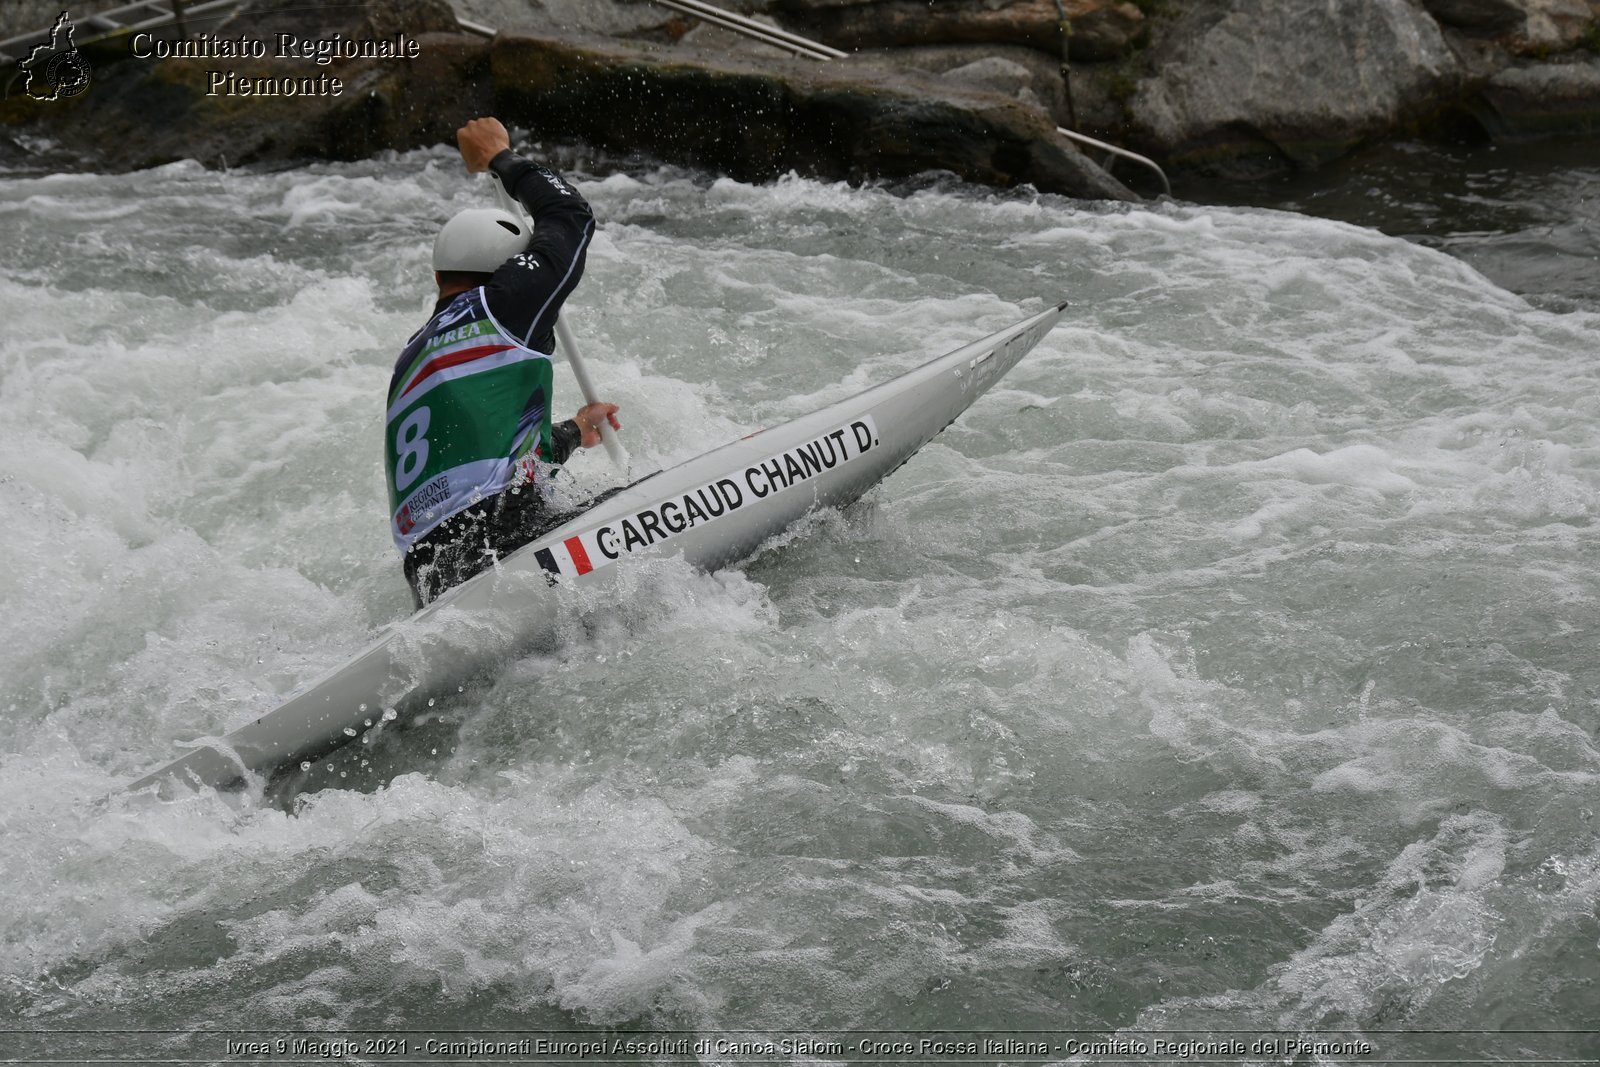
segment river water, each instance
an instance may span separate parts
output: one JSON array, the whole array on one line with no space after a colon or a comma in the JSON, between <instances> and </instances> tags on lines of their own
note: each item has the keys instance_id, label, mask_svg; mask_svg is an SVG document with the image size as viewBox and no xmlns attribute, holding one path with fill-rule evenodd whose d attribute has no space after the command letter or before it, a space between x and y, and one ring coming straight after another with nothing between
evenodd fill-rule
<instances>
[{"instance_id":1,"label":"river water","mask_svg":"<svg viewBox=\"0 0 1600 1067\"><path fill-rule=\"evenodd\" d=\"M1336 164L1280 180L1251 184L1184 183L1184 193L1197 201L1281 208L1358 224L1444 250L1468 262L1502 286L1544 308L1600 310L1600 149L1589 139L1552 139L1515 145L1486 142L1406 142L1374 146Z\"/></svg>"},{"instance_id":2,"label":"river water","mask_svg":"<svg viewBox=\"0 0 1600 1067\"><path fill-rule=\"evenodd\" d=\"M582 182L603 223L571 315L603 394L618 400L638 474L841 397L1066 298L1073 304L1054 333L959 421L857 507L819 519L738 569L705 575L668 561L634 565L621 601L581 605L582 626L435 708L424 722L338 764L347 787L256 800L100 798L199 735L225 733L350 654L410 605L385 525L380 402L397 348L427 315L427 246L445 217L488 196L442 149L359 163L223 175L186 163L129 175L0 178L0 497L7 557L0 592L0 1014L31 1029L662 1029L756 1037L870 1028L1075 1031L1149 1042L1184 1030L1369 1040L1386 1056L1594 1055L1597 1029L1600 723L1596 303L1557 286L1519 296L1438 247L1354 225L1256 207L1123 207L935 188L908 195L791 179L760 187L660 170ZM136 1036L165 1053L221 1060L221 1036ZM580 487L616 482L598 450L570 467ZM54 1037L56 1054L85 1059L103 1037Z\"/></svg>"}]
</instances>

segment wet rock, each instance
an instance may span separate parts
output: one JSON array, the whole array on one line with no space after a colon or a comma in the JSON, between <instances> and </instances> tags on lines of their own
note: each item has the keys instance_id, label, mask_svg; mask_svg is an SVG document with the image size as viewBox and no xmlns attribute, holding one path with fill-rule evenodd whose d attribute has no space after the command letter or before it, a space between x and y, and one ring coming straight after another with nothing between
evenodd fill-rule
<instances>
[{"instance_id":1,"label":"wet rock","mask_svg":"<svg viewBox=\"0 0 1600 1067\"><path fill-rule=\"evenodd\" d=\"M455 13L448 0L394 0L384 3L308 5L301 0L251 0L216 30L218 37L247 37L269 40L277 33L290 33L302 38L325 38L337 33L349 38L380 38L403 32L415 35L424 33L457 32L459 28Z\"/></svg>"},{"instance_id":2,"label":"wet rock","mask_svg":"<svg viewBox=\"0 0 1600 1067\"><path fill-rule=\"evenodd\" d=\"M1046 106L1031 87L1032 77L1028 69L1020 64L997 57L988 57L946 72L943 78L997 92L1032 105L1044 110Z\"/></svg>"},{"instance_id":3,"label":"wet rock","mask_svg":"<svg viewBox=\"0 0 1600 1067\"><path fill-rule=\"evenodd\" d=\"M1406 0L1328 0L1324 3L1286 3L1281 0L1194 0L1166 31L1147 59L1149 74L1141 80L1128 105L1139 140L1162 156L1196 163L1244 161L1268 170L1314 165L1342 154L1360 142L1395 132L1441 103L1460 86L1460 69L1435 20Z\"/></svg>"},{"instance_id":4,"label":"wet rock","mask_svg":"<svg viewBox=\"0 0 1600 1067\"><path fill-rule=\"evenodd\" d=\"M1423 0L1425 9L1441 23L1470 33L1498 35L1521 27L1526 20L1525 0Z\"/></svg>"},{"instance_id":5,"label":"wet rock","mask_svg":"<svg viewBox=\"0 0 1600 1067\"><path fill-rule=\"evenodd\" d=\"M491 56L497 114L558 138L574 138L603 149L640 152L753 181L769 180L791 170L823 178L857 180L906 178L931 170L949 171L964 180L1002 186L1029 183L1044 191L1084 197L1130 199L1133 194L1054 133L1054 119L1043 110L984 89L861 61L817 62L713 54L651 43L510 33L494 39Z\"/></svg>"},{"instance_id":6,"label":"wet rock","mask_svg":"<svg viewBox=\"0 0 1600 1067\"><path fill-rule=\"evenodd\" d=\"M773 0L769 9L790 28L847 51L939 44L1006 44L1026 46L1059 55L1065 37L1056 0L942 0L934 5L922 0ZM1069 45L1071 58L1087 61L1108 58L1129 50L1140 33L1145 19L1139 8L1122 0L1065 0L1063 5L1071 27Z\"/></svg>"},{"instance_id":7,"label":"wet rock","mask_svg":"<svg viewBox=\"0 0 1600 1067\"><path fill-rule=\"evenodd\" d=\"M1513 53L1544 55L1569 51L1580 45L1600 15L1600 6L1587 0L1424 0L1424 6L1442 25L1467 35L1494 38L1501 47Z\"/></svg>"},{"instance_id":8,"label":"wet rock","mask_svg":"<svg viewBox=\"0 0 1600 1067\"><path fill-rule=\"evenodd\" d=\"M697 166L749 180L769 179L791 170L836 180L902 179L936 169L976 182L1005 186L1030 183L1042 190L1084 197L1131 198L1126 189L1054 133L1055 119L1027 93L1026 68L999 60L955 80L855 59L833 63L712 53L674 43L505 32L493 39L430 31L452 17L440 0L332 8L297 17L292 0L267 0L245 9L219 33L269 39L278 31L310 36L380 37L403 28L421 45L417 59L340 60L324 67L307 60L129 60L98 68L91 91L70 102L7 101L0 113L16 144L51 143L58 159L102 169L133 169L190 157L210 165L325 158L346 159L453 140L454 129L471 115L493 113L551 138L576 140L602 150ZM326 77L342 80L341 94L227 96L208 93L209 70L224 65L240 79Z\"/></svg>"},{"instance_id":9,"label":"wet rock","mask_svg":"<svg viewBox=\"0 0 1600 1067\"><path fill-rule=\"evenodd\" d=\"M1570 51L1578 47L1593 30L1600 15L1600 5L1592 5L1586 0L1523 0L1526 16L1521 28L1509 43L1513 51L1522 54L1541 56Z\"/></svg>"},{"instance_id":10,"label":"wet rock","mask_svg":"<svg viewBox=\"0 0 1600 1067\"><path fill-rule=\"evenodd\" d=\"M459 34L447 0L411 0L308 6L301 0L253 0L216 34L382 37L404 30L424 45L415 61L350 60L319 68L304 61L120 61L95 54L91 90L78 98L42 104L17 95L0 103L0 123L19 155L38 162L42 145L58 159L118 170L191 157L210 164L354 156L449 141L463 117L502 109L531 129L605 150L697 165L756 181L791 169L824 177L897 179L932 169L995 185L1023 183L1078 196L1127 197L1128 191L1053 133L1059 124L1175 162L1244 178L1317 165L1367 141L1431 132L1474 120L1497 137L1592 131L1600 93L1594 70L1600 0L1164 0L1149 18L1120 0L1063 0L1072 32L1065 36L1054 0L728 0L728 6L855 52L846 60L820 64L798 59L644 0L455 0L465 17L505 31L496 42ZM244 99L207 95L206 70L220 64L250 77L336 74L346 85L340 96ZM1062 42L1070 41L1072 78L1063 82Z\"/></svg>"},{"instance_id":11,"label":"wet rock","mask_svg":"<svg viewBox=\"0 0 1600 1067\"><path fill-rule=\"evenodd\" d=\"M247 38L267 43L268 55L261 59L133 59L125 42L108 42L98 55L116 51L118 62L97 61L90 90L72 100L43 102L12 98L0 106L0 122L12 128L17 142L48 146L34 162L72 163L110 170L138 169L186 158L217 166L310 158L360 158L384 149L433 143L450 138L464 108L485 111L490 101L487 42L459 35L453 11L445 0L401 0L309 8L295 0L254 0L211 32L219 39ZM308 59L277 59L274 52L277 33L291 33L303 40L331 38L382 40L403 32L420 45L417 59L342 59L323 65ZM212 72L232 73L240 82L269 77L279 83L269 94L229 95L212 84ZM340 92L302 90L299 83L325 78L341 82ZM289 80L297 83L294 96L280 87Z\"/></svg>"},{"instance_id":12,"label":"wet rock","mask_svg":"<svg viewBox=\"0 0 1600 1067\"><path fill-rule=\"evenodd\" d=\"M453 0L459 17L496 30L550 33L587 33L628 37L664 37L669 39L680 35L690 24L682 15L664 6L648 2L619 3L612 0Z\"/></svg>"},{"instance_id":13,"label":"wet rock","mask_svg":"<svg viewBox=\"0 0 1600 1067\"><path fill-rule=\"evenodd\" d=\"M1021 64L999 57L985 57L944 72L943 76L948 79L982 87L1014 96L1020 91L1031 86L1031 72Z\"/></svg>"},{"instance_id":14,"label":"wet rock","mask_svg":"<svg viewBox=\"0 0 1600 1067\"><path fill-rule=\"evenodd\" d=\"M1591 56L1564 63L1526 64L1509 67L1494 76L1481 94L1480 120L1491 132L1506 138L1555 133L1575 133L1591 137L1600 135L1600 57Z\"/></svg>"},{"instance_id":15,"label":"wet rock","mask_svg":"<svg viewBox=\"0 0 1600 1067\"><path fill-rule=\"evenodd\" d=\"M682 31L669 39L706 51L719 54L734 53L775 58L794 56L794 52L721 27L709 22L690 19L685 21ZM763 25L776 26L776 22L767 16L751 16Z\"/></svg>"},{"instance_id":16,"label":"wet rock","mask_svg":"<svg viewBox=\"0 0 1600 1067\"><path fill-rule=\"evenodd\" d=\"M916 70L939 75L950 75L961 81L964 76L956 73L960 68L974 68L968 74L985 71L990 60L1003 62L1013 72L1018 68L1026 72L1026 82L1011 81L1009 95L1020 96L1024 89L1047 110L1059 125L1067 122L1066 95L1059 56L1020 46L992 45L931 45L880 51L871 56L872 62L905 70ZM997 91L1007 91L1002 85Z\"/></svg>"},{"instance_id":17,"label":"wet rock","mask_svg":"<svg viewBox=\"0 0 1600 1067\"><path fill-rule=\"evenodd\" d=\"M61 0L6 0L5 4L0 4L0 40L48 28L64 6Z\"/></svg>"},{"instance_id":18,"label":"wet rock","mask_svg":"<svg viewBox=\"0 0 1600 1067\"><path fill-rule=\"evenodd\" d=\"M1145 28L1145 18L1140 9L1132 3L1123 2L1066 4L1070 22L1070 38L1069 55L1071 59L1091 62L1115 58L1138 46Z\"/></svg>"}]
</instances>

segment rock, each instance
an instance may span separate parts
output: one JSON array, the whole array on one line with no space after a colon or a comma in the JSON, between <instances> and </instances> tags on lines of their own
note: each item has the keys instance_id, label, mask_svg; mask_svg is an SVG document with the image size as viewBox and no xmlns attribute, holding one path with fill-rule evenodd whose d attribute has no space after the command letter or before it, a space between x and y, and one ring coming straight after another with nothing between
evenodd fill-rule
<instances>
[{"instance_id":1,"label":"rock","mask_svg":"<svg viewBox=\"0 0 1600 1067\"><path fill-rule=\"evenodd\" d=\"M764 56L773 58L793 56L794 52L704 21L692 20L685 23L684 30L676 39L683 44L714 53L738 52L753 56ZM754 16L756 20L767 25L775 25L774 20L761 16Z\"/></svg>"},{"instance_id":2,"label":"rock","mask_svg":"<svg viewBox=\"0 0 1600 1067\"><path fill-rule=\"evenodd\" d=\"M1127 63L1077 64L1071 69L1071 110L1062 112L1063 125L1114 143L1123 144L1138 138L1130 129L1128 103L1138 84Z\"/></svg>"},{"instance_id":3,"label":"rock","mask_svg":"<svg viewBox=\"0 0 1600 1067\"><path fill-rule=\"evenodd\" d=\"M612 0L453 0L460 18L497 30L551 33L590 33L617 36L674 37L689 25L683 16L661 5L647 2L619 3Z\"/></svg>"},{"instance_id":4,"label":"rock","mask_svg":"<svg viewBox=\"0 0 1600 1067\"><path fill-rule=\"evenodd\" d=\"M96 67L90 90L72 100L43 102L13 97L0 106L0 119L19 143L42 137L55 147L45 161L55 165L87 164L105 170L138 169L187 158L213 166L318 158L354 159L388 148L409 148L449 140L463 118L487 112L491 102L487 40L436 30L455 27L454 14L444 0L399 0L308 9L292 0L259 0L247 5L213 32L220 38L271 41L276 32L291 32L304 39L342 34L348 39L382 39L403 31L420 44L417 59L350 59L320 65L306 59L194 59L123 59ZM343 83L339 95L210 95L210 71L233 71L242 81L261 77L298 80L326 75Z\"/></svg>"},{"instance_id":5,"label":"rock","mask_svg":"<svg viewBox=\"0 0 1600 1067\"><path fill-rule=\"evenodd\" d=\"M33 32L48 29L65 5L59 0L7 0L0 8L0 40Z\"/></svg>"},{"instance_id":6,"label":"rock","mask_svg":"<svg viewBox=\"0 0 1600 1067\"><path fill-rule=\"evenodd\" d=\"M942 76L947 80L964 83L997 92L1046 111L1046 106L1033 89L1031 72L1020 64L997 57L988 57L948 71Z\"/></svg>"},{"instance_id":7,"label":"rock","mask_svg":"<svg viewBox=\"0 0 1600 1067\"><path fill-rule=\"evenodd\" d=\"M985 88L1013 97L1026 87L1031 89L1032 73L1021 64L999 57L985 57L947 71L942 76L947 79Z\"/></svg>"},{"instance_id":8,"label":"rock","mask_svg":"<svg viewBox=\"0 0 1600 1067\"><path fill-rule=\"evenodd\" d=\"M1056 0L942 0L934 5L924 0L771 0L770 9L789 28L846 51L938 44L1009 44L1029 47L1060 55L1063 33ZM1063 0L1072 31L1069 41L1070 58L1087 61L1109 58L1127 52L1143 28L1144 17L1139 8L1123 0Z\"/></svg>"},{"instance_id":9,"label":"rock","mask_svg":"<svg viewBox=\"0 0 1600 1067\"><path fill-rule=\"evenodd\" d=\"M308 39L327 38L338 32L348 38L369 38L386 37L403 31L414 36L424 33L455 33L460 29L455 14L448 0L395 0L385 3L376 2L320 5L307 5L301 0L253 0L240 8L213 32L217 37L234 38L242 36L266 40L281 32Z\"/></svg>"},{"instance_id":10,"label":"rock","mask_svg":"<svg viewBox=\"0 0 1600 1067\"><path fill-rule=\"evenodd\" d=\"M859 61L819 62L711 54L684 47L597 38L502 34L493 41L491 59L497 113L507 121L528 124L545 136L576 139L602 149L639 152L752 181L770 180L791 170L826 179L903 179L933 170L948 171L967 181L1002 186L1029 183L1043 191L1083 197L1132 200L1132 194L1057 135L1050 115L999 94Z\"/></svg>"},{"instance_id":11,"label":"rock","mask_svg":"<svg viewBox=\"0 0 1600 1067\"><path fill-rule=\"evenodd\" d=\"M1067 124L1066 97L1059 56L1020 46L992 45L931 45L895 49L873 54L871 58L878 64L942 75L976 64L995 59L1027 72L1027 81L1010 95L1015 95L1025 87L1051 115L1057 124Z\"/></svg>"},{"instance_id":12,"label":"rock","mask_svg":"<svg viewBox=\"0 0 1600 1067\"><path fill-rule=\"evenodd\" d=\"M1501 137L1513 137L1562 132L1592 136L1600 135L1600 57L1591 56L1574 62L1518 65L1505 69L1492 78L1481 94L1480 120L1491 133Z\"/></svg>"},{"instance_id":13,"label":"rock","mask_svg":"<svg viewBox=\"0 0 1600 1067\"><path fill-rule=\"evenodd\" d=\"M1459 87L1460 69L1433 19L1406 0L1194 0L1146 56L1151 74L1140 81L1129 106L1138 140L1159 155L1190 162L1253 158L1269 169L1315 165L1340 155L1360 142L1393 132L1441 103Z\"/></svg>"},{"instance_id":14,"label":"rock","mask_svg":"<svg viewBox=\"0 0 1600 1067\"><path fill-rule=\"evenodd\" d=\"M1573 50L1582 44L1600 16L1600 5L1586 0L1424 0L1424 7L1445 26L1471 36L1495 38L1500 47L1513 54L1544 56Z\"/></svg>"},{"instance_id":15,"label":"rock","mask_svg":"<svg viewBox=\"0 0 1600 1067\"><path fill-rule=\"evenodd\" d=\"M369 1L366 5L324 9L290 24L298 35L382 36L400 26L421 45L418 59L351 59L320 66L304 59L130 59L96 68L94 84L80 98L46 103L24 97L0 102L0 120L14 146L54 143L58 155L47 162L30 148L28 163L130 170L190 157L210 165L368 156L378 151L452 142L455 129L469 116L492 113L553 139L573 139L593 147L711 169L747 180L767 180L791 170L830 179L904 179L935 170L999 187L1030 183L1044 191L1093 198L1131 199L1133 194L1054 133L1054 119L1040 107L1014 98L1028 69L1002 60L976 72L1007 76L1011 96L980 84L855 60L827 62L704 52L682 44L503 32L493 39L419 30L442 22L440 0ZM341 95L208 95L208 70L224 65L241 79L327 77L343 81ZM249 5L219 33L260 38L284 29L292 0Z\"/></svg>"},{"instance_id":16,"label":"rock","mask_svg":"<svg viewBox=\"0 0 1600 1067\"><path fill-rule=\"evenodd\" d=\"M1089 62L1108 60L1121 56L1138 46L1146 27L1144 14L1135 4L1124 2L1109 2L1094 4L1093 3L1066 4L1071 28L1069 59Z\"/></svg>"},{"instance_id":17,"label":"rock","mask_svg":"<svg viewBox=\"0 0 1600 1067\"><path fill-rule=\"evenodd\" d=\"M1512 43L1513 50L1523 54L1543 55L1569 51L1578 47L1595 25L1600 10L1591 10L1591 5L1584 0L1522 0L1527 14L1521 31Z\"/></svg>"},{"instance_id":18,"label":"rock","mask_svg":"<svg viewBox=\"0 0 1600 1067\"><path fill-rule=\"evenodd\" d=\"M1521 27L1527 19L1523 0L1422 0L1426 10L1442 23L1473 34L1498 35Z\"/></svg>"}]
</instances>

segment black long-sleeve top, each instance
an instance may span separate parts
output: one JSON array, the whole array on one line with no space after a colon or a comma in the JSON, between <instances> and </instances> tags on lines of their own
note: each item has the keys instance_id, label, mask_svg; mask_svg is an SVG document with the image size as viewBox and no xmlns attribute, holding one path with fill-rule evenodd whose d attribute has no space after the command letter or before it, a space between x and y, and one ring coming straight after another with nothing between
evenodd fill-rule
<instances>
[{"instance_id":1,"label":"black long-sleeve top","mask_svg":"<svg viewBox=\"0 0 1600 1067\"><path fill-rule=\"evenodd\" d=\"M595 226L593 211L578 191L550 167L522 158L505 148L489 164L506 190L526 208L536 225L527 249L498 267L483 287L486 306L503 329L534 350L553 354L555 347L554 328L560 309L583 275L588 245ZM563 463L581 442L581 431L573 419L551 425L552 464ZM442 298L434 309L436 314L453 298Z\"/></svg>"},{"instance_id":2,"label":"black long-sleeve top","mask_svg":"<svg viewBox=\"0 0 1600 1067\"><path fill-rule=\"evenodd\" d=\"M484 291L489 309L503 328L519 337L525 346L544 352L554 352L554 325L562 304L579 281L585 267L588 244L594 230L594 215L589 205L575 189L550 168L519 157L506 148L489 163L509 193L527 209L536 226L527 251L508 260L496 270Z\"/></svg>"}]
</instances>

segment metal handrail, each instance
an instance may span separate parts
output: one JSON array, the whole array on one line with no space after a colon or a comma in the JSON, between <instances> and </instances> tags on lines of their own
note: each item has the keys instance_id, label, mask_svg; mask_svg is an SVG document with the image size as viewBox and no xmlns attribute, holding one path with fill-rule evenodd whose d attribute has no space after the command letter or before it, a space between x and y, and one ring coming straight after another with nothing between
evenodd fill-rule
<instances>
[{"instance_id":1,"label":"metal handrail","mask_svg":"<svg viewBox=\"0 0 1600 1067\"><path fill-rule=\"evenodd\" d=\"M777 27L771 26L737 13L726 11L702 0L656 0L656 2L685 14L691 15L734 32L790 51L795 54L822 61L846 58L849 53L819 43Z\"/></svg>"},{"instance_id":2,"label":"metal handrail","mask_svg":"<svg viewBox=\"0 0 1600 1067\"><path fill-rule=\"evenodd\" d=\"M1161 181L1166 196L1171 197L1172 193L1170 182L1161 167L1148 157L1119 147L1086 135L1058 126L1056 132L1070 139L1105 151L1116 157L1125 158L1145 166L1153 170Z\"/></svg>"},{"instance_id":3,"label":"metal handrail","mask_svg":"<svg viewBox=\"0 0 1600 1067\"><path fill-rule=\"evenodd\" d=\"M656 0L662 5L793 53L821 61L845 58L848 54L789 32L710 5L699 0ZM457 17L458 26L467 31L485 37L494 37L497 29Z\"/></svg>"}]
</instances>

